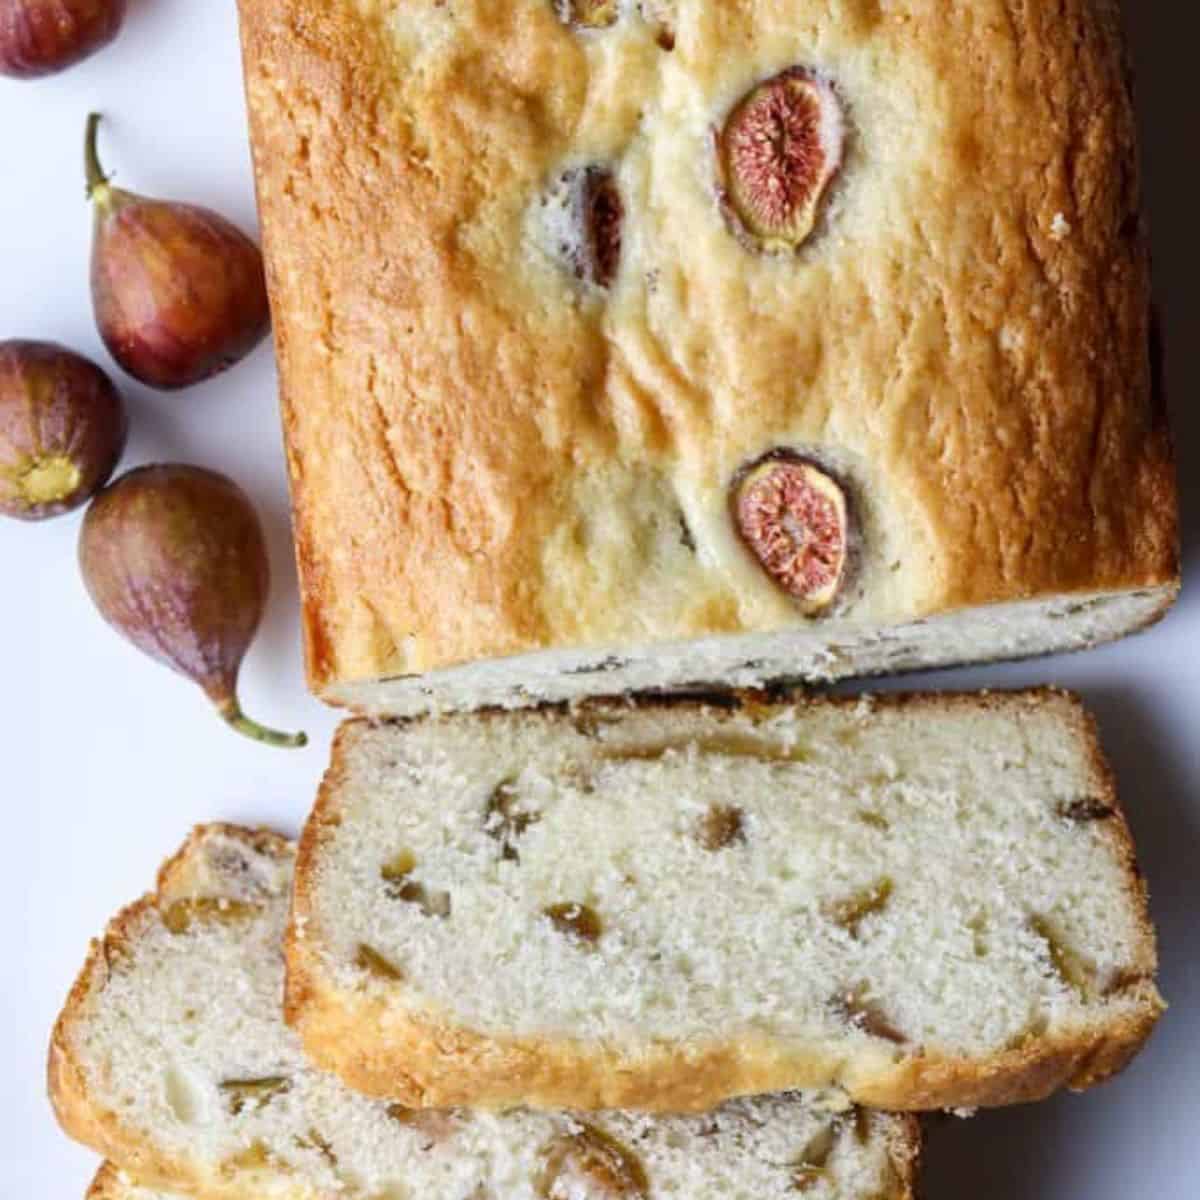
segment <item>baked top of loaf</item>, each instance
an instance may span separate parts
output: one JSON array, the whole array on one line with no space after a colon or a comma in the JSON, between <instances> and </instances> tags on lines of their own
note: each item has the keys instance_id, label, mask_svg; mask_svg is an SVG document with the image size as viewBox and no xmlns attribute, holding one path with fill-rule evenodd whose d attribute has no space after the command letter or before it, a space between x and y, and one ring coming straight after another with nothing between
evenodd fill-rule
<instances>
[{"instance_id":1,"label":"baked top of loaf","mask_svg":"<svg viewBox=\"0 0 1200 1200\"><path fill-rule=\"evenodd\" d=\"M1083 1088L1124 1065L1159 1017L1155 946L1128 832L1090 722L1077 700L1056 691L976 696L662 704L480 714L342 728L320 799L301 840L289 944L288 1013L313 1058L362 1090L414 1103L699 1109L736 1094L833 1085L858 1102L896 1110L985 1105L1039 1098L1066 1084Z\"/></svg>"},{"instance_id":2,"label":"baked top of loaf","mask_svg":"<svg viewBox=\"0 0 1200 1200\"><path fill-rule=\"evenodd\" d=\"M249 103L281 372L311 681L327 697L391 712L561 696L702 679L848 673L1042 651L1113 637L1160 614L1176 587L1176 504L1167 433L1150 381L1147 263L1132 120L1114 0L981 0L949 6L937 0L721 3L705 0L241 0ZM811 230L793 254L745 234L722 140L761 86L800 77L819 98L823 186ZM835 580L814 600L779 561L768 570L736 510L747 470L775 453L812 464L839 494ZM958 615L966 627L926 637L911 622ZM510 658L492 675L457 676L465 663ZM805 556L804 534L789 526L784 553ZM899 628L904 642L885 653L878 631ZM381 677L428 675L378 692Z\"/></svg>"},{"instance_id":3,"label":"baked top of loaf","mask_svg":"<svg viewBox=\"0 0 1200 1200\"><path fill-rule=\"evenodd\" d=\"M911 1200L919 1139L914 1120L855 1110L837 1112L793 1093L733 1103L702 1117L657 1117L624 1114L420 1112L360 1096L309 1065L282 1017L282 941L293 856L292 846L276 836L225 825L199 828L164 870L156 893L121 913L95 948L55 1030L50 1063L51 1096L64 1128L149 1186L220 1200L324 1200L331 1195L379 1200L648 1200L683 1195L700 1200L787 1200L799 1186L819 1200ZM127 1185L111 1170L99 1182L101 1200L154 1200L153 1194L115 1190Z\"/></svg>"}]
</instances>

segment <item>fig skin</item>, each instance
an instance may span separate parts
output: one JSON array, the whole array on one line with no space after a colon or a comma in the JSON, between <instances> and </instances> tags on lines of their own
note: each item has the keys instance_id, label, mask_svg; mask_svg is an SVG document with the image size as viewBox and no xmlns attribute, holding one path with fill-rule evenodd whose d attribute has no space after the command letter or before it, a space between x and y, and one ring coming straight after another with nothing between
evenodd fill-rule
<instances>
[{"instance_id":1,"label":"fig skin","mask_svg":"<svg viewBox=\"0 0 1200 1200\"><path fill-rule=\"evenodd\" d=\"M110 43L121 29L126 11L126 0L0 0L0 75L21 79L31 79L57 73L77 63Z\"/></svg>"},{"instance_id":2,"label":"fig skin","mask_svg":"<svg viewBox=\"0 0 1200 1200\"><path fill-rule=\"evenodd\" d=\"M0 342L0 514L24 520L38 521L58 516L82 505L108 481L123 452L128 431L124 402L109 377L96 364L58 344L23 340Z\"/></svg>"},{"instance_id":3,"label":"fig skin","mask_svg":"<svg viewBox=\"0 0 1200 1200\"><path fill-rule=\"evenodd\" d=\"M227 477L200 467L171 464L137 468L123 475L95 498L84 519L79 544L80 566L88 592L105 620L140 650L199 685L222 716L237 731L274 746L295 747L306 745L307 737L270 731L245 717L236 698L240 666L263 617L269 586L269 568L263 532L247 495Z\"/></svg>"},{"instance_id":4,"label":"fig skin","mask_svg":"<svg viewBox=\"0 0 1200 1200\"><path fill-rule=\"evenodd\" d=\"M95 223L91 268L91 288L97 327L113 358L134 378L159 390L178 390L202 382L233 366L251 352L270 331L270 319L263 261L258 245L227 220L207 208L145 198L111 186L98 161L96 139L100 116L93 114L88 118L85 153L88 194L94 205Z\"/></svg>"}]
</instances>

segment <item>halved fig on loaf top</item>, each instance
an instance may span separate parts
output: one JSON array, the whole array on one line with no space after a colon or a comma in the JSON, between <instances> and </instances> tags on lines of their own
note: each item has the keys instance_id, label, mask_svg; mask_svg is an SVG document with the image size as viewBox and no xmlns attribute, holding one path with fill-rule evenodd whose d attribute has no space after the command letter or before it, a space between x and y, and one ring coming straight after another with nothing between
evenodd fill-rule
<instances>
[{"instance_id":1,"label":"halved fig on loaf top","mask_svg":"<svg viewBox=\"0 0 1200 1200\"><path fill-rule=\"evenodd\" d=\"M847 574L851 533L850 512L846 491L832 475L812 460L790 450L776 450L749 466L735 481L731 497L733 517L743 542L777 585L793 597L806 615L816 617L830 610L842 590Z\"/></svg>"},{"instance_id":2,"label":"halved fig on loaf top","mask_svg":"<svg viewBox=\"0 0 1200 1200\"><path fill-rule=\"evenodd\" d=\"M805 67L795 66L757 85L737 103L715 136L719 195L722 211L732 231L748 248L771 254L795 253L813 232L830 185L842 165L845 130L841 103L831 83Z\"/></svg>"}]
</instances>

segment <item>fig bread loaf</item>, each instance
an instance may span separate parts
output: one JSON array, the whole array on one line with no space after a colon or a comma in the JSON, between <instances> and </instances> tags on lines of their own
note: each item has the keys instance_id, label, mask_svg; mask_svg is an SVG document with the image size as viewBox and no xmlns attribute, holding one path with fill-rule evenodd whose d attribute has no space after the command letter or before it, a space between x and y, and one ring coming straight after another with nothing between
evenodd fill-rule
<instances>
[{"instance_id":1,"label":"fig bread loaf","mask_svg":"<svg viewBox=\"0 0 1200 1200\"><path fill-rule=\"evenodd\" d=\"M316 808L301 839L288 944L287 1013L313 1059L361 1090L415 1106L456 1104L697 1111L736 1095L800 1088L839 1088L851 1101L899 1111L997 1104L1041 1098L1063 1085L1085 1088L1122 1067L1159 1018L1155 942L1127 828L1089 718L1073 697L1045 692L866 699L647 701L344 725Z\"/></svg>"},{"instance_id":2,"label":"fig bread loaf","mask_svg":"<svg viewBox=\"0 0 1200 1200\"><path fill-rule=\"evenodd\" d=\"M158 1189L214 1200L409 1200L667 1200L788 1200L799 1190L820 1200L912 1200L920 1135L913 1118L851 1109L840 1111L794 1093L733 1102L705 1116L418 1110L361 1096L310 1066L282 1016L282 946L294 849L275 835L222 825L198 829L161 874L157 891L122 913L95 947L55 1029L50 1061L50 1093L65 1130L118 1164L98 1177L92 1200L164 1200Z\"/></svg>"},{"instance_id":3,"label":"fig bread loaf","mask_svg":"<svg viewBox=\"0 0 1200 1200\"><path fill-rule=\"evenodd\" d=\"M325 699L382 715L719 683L745 687L780 678L820 679L1045 652L1100 643L1154 621L1178 589L1175 482L1163 407L1152 377L1148 270L1135 141L1116 0L831 0L817 5L755 0L240 0L249 110L277 338L311 684Z\"/></svg>"}]
</instances>

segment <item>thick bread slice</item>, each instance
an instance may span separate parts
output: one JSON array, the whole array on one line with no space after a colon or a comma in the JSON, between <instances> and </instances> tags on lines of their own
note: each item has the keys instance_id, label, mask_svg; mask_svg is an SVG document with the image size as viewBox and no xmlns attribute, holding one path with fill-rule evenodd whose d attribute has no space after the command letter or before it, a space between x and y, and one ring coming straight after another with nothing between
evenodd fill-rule
<instances>
[{"instance_id":1,"label":"thick bread slice","mask_svg":"<svg viewBox=\"0 0 1200 1200\"><path fill-rule=\"evenodd\" d=\"M840 1086L856 1102L897 1110L999 1104L1040 1098L1067 1084L1081 1089L1119 1070L1148 1035L1163 1007L1154 985L1157 952L1128 832L1091 722L1076 699L1054 691L1015 694L773 702L763 698L600 704L573 711L493 712L404 723L345 725L299 855L289 947L288 1013L313 1058L365 1092L436 1107L451 1103L696 1110L733 1096L796 1087Z\"/></svg>"},{"instance_id":2,"label":"thick bread slice","mask_svg":"<svg viewBox=\"0 0 1200 1200\"><path fill-rule=\"evenodd\" d=\"M418 1112L358 1095L306 1063L298 1038L282 1020L283 938L293 851L282 838L226 826L199 828L160 876L158 891L120 914L93 952L57 1025L50 1056L50 1094L64 1129L114 1161L151 1192L123 1196L111 1171L99 1182L105 1200L153 1200L155 1188L213 1200L555 1200L647 1200L684 1195L695 1200L789 1200L798 1183L819 1200L912 1200L919 1134L911 1118L852 1110L841 1112L793 1094L734 1102L707 1116L658 1118L628 1114Z\"/></svg>"}]
</instances>

